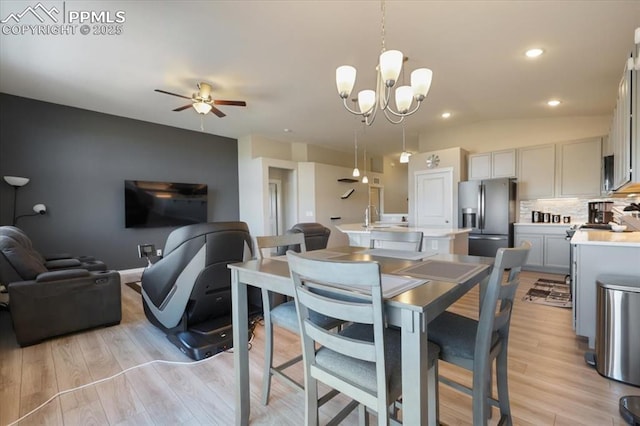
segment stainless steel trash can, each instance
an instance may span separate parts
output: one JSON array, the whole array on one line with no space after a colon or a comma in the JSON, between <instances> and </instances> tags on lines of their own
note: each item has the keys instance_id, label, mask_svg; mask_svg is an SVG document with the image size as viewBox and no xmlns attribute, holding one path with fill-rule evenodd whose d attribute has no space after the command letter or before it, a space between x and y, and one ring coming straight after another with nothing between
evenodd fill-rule
<instances>
[{"instance_id":1,"label":"stainless steel trash can","mask_svg":"<svg viewBox=\"0 0 640 426\"><path fill-rule=\"evenodd\" d=\"M596 369L603 376L640 387L640 277L632 277L617 275L603 275L597 278L597 324L595 345L596 349Z\"/></svg>"}]
</instances>

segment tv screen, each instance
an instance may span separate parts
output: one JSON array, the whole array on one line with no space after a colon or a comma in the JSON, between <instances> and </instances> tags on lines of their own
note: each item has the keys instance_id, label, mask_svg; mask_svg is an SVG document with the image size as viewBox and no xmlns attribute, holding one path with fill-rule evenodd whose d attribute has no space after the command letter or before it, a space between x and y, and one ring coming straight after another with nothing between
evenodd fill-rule
<instances>
[{"instance_id":1,"label":"tv screen","mask_svg":"<svg viewBox=\"0 0 640 426\"><path fill-rule=\"evenodd\" d=\"M172 227L207 222L207 203L208 193L206 184L199 184L164 182L157 182L133 180L125 180L125 228Z\"/></svg>"}]
</instances>

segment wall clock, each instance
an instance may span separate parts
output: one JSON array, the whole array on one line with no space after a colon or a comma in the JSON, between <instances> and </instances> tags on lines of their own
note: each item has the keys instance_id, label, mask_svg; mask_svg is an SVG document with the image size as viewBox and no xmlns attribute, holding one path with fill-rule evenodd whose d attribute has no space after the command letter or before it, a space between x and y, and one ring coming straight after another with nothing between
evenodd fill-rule
<instances>
[{"instance_id":1,"label":"wall clock","mask_svg":"<svg viewBox=\"0 0 640 426\"><path fill-rule=\"evenodd\" d=\"M440 161L439 156L434 154L431 154L426 160L426 164L428 168L434 168L438 166Z\"/></svg>"}]
</instances>

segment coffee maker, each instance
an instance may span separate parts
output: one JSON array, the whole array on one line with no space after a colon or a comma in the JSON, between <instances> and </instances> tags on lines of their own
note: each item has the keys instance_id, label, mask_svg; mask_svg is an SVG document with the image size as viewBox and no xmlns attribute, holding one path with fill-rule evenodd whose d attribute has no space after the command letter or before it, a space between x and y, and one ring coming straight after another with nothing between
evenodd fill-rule
<instances>
[{"instance_id":1,"label":"coffee maker","mask_svg":"<svg viewBox=\"0 0 640 426\"><path fill-rule=\"evenodd\" d=\"M613 211L612 213L613 202L609 201L604 201L600 202L588 202L588 222L591 224L607 224L613 220Z\"/></svg>"}]
</instances>

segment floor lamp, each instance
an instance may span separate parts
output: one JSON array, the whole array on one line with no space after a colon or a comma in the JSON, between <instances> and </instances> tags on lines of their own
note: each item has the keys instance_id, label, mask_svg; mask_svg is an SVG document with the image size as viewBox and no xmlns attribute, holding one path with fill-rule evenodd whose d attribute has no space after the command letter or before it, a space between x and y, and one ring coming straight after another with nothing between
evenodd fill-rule
<instances>
[{"instance_id":1,"label":"floor lamp","mask_svg":"<svg viewBox=\"0 0 640 426\"><path fill-rule=\"evenodd\" d=\"M10 185L14 187L14 194L12 220L12 225L15 226L16 224L16 211L17 191L19 188L25 185L29 182L29 178L13 176L4 176L4 180Z\"/></svg>"}]
</instances>

